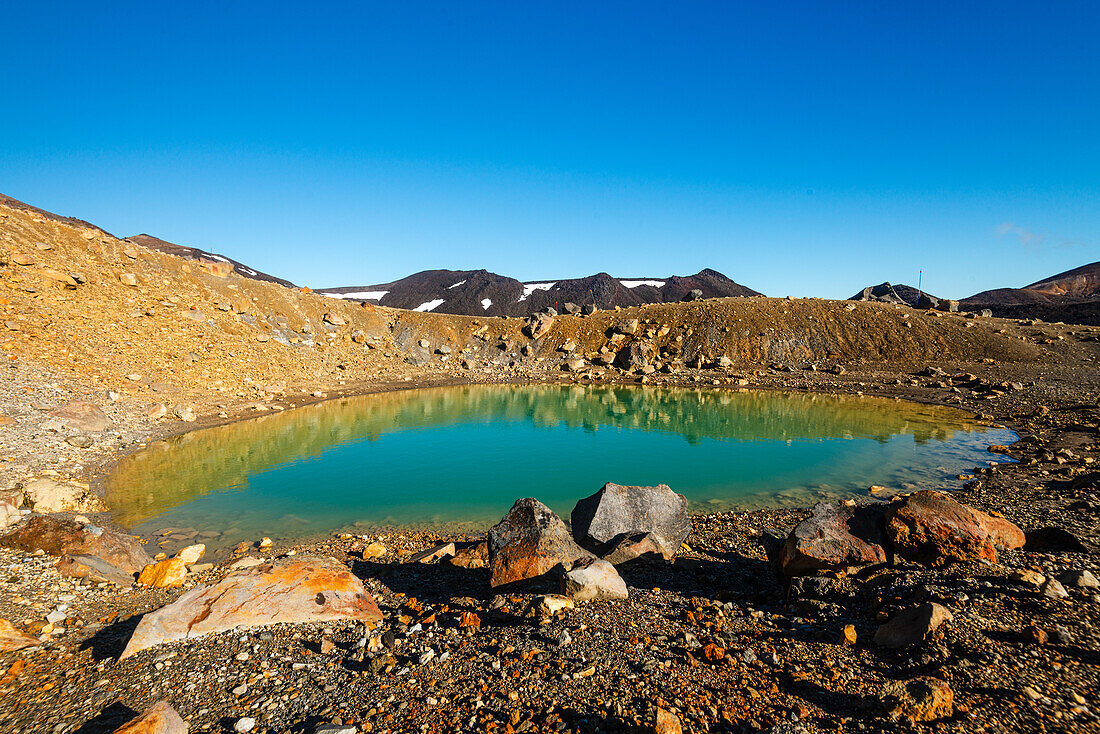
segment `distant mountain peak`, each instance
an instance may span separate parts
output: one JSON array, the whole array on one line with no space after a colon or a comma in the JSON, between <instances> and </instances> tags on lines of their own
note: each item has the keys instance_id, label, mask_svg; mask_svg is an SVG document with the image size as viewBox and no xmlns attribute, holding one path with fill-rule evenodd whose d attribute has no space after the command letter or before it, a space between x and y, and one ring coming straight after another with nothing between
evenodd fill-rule
<instances>
[{"instance_id":1,"label":"distant mountain peak","mask_svg":"<svg viewBox=\"0 0 1100 734\"><path fill-rule=\"evenodd\" d=\"M683 276L619 278L605 272L579 278L552 279L521 281L482 269L465 271L422 271L393 282L379 284L317 289L320 294L371 302L390 307L473 315L515 316L531 313L549 307L562 312L567 302L581 306L592 304L600 308L680 301L693 290L702 291L704 297L752 296L761 294L737 283L715 270L706 269L695 275Z\"/></svg>"}]
</instances>

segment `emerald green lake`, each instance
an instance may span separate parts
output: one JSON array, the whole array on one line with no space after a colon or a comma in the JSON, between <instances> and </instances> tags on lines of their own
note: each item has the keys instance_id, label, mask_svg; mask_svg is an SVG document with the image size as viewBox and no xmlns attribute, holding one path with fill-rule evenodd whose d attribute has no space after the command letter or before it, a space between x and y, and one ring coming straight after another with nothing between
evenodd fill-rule
<instances>
[{"instance_id":1,"label":"emerald green lake","mask_svg":"<svg viewBox=\"0 0 1100 734\"><path fill-rule=\"evenodd\" d=\"M535 496L566 518L576 501L609 482L638 485L667 484L688 498L693 512L808 504L820 498L861 494L873 483L900 490L958 487L954 475L1003 458L986 453L987 445L1013 442L1014 433L984 425L962 411L881 398L699 389L530 385L435 388L336 400L186 434L155 443L123 460L108 477L106 497L117 522L139 534L169 533L176 543L198 536L214 549L265 536L287 540L340 530L367 532L388 528L433 527L480 532L499 519L518 497Z\"/></svg>"}]
</instances>

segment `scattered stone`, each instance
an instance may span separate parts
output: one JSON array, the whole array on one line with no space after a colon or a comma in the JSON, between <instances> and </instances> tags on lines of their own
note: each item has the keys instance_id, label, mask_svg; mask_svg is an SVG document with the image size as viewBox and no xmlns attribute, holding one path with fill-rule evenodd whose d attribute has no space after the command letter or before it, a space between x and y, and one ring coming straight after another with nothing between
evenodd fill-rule
<instances>
[{"instance_id":1,"label":"scattered stone","mask_svg":"<svg viewBox=\"0 0 1100 734\"><path fill-rule=\"evenodd\" d=\"M161 700L144 711L141 715L115 730L114 734L187 734L188 728L187 724L173 707L165 700Z\"/></svg>"},{"instance_id":2,"label":"scattered stone","mask_svg":"<svg viewBox=\"0 0 1100 734\"><path fill-rule=\"evenodd\" d=\"M180 404L178 404L173 407L173 414L180 420L184 422L194 422L196 418L194 410L191 406Z\"/></svg>"},{"instance_id":3,"label":"scattered stone","mask_svg":"<svg viewBox=\"0 0 1100 734\"><path fill-rule=\"evenodd\" d=\"M583 558L574 563L573 567L564 574L562 587L564 594L579 602L609 599L625 599L629 596L626 584L616 571L614 566L606 561L596 558Z\"/></svg>"},{"instance_id":4,"label":"scattered stone","mask_svg":"<svg viewBox=\"0 0 1100 734\"><path fill-rule=\"evenodd\" d=\"M385 556L387 551L383 544L376 542L372 542L362 550L361 555L362 559L369 560Z\"/></svg>"},{"instance_id":5,"label":"scattered stone","mask_svg":"<svg viewBox=\"0 0 1100 734\"><path fill-rule=\"evenodd\" d=\"M652 487L628 486L607 483L598 492L578 502L570 516L574 537L580 545L602 555L621 543L624 538L648 534L652 536L651 540L657 543L664 558L671 560L691 531L691 522L687 514L687 501L684 496L673 491L666 484Z\"/></svg>"},{"instance_id":6,"label":"scattered stone","mask_svg":"<svg viewBox=\"0 0 1100 734\"><path fill-rule=\"evenodd\" d=\"M1100 582L1093 573L1087 570L1071 570L1065 572L1058 577L1059 581L1064 585L1078 588L1089 589L1095 589L1100 588Z\"/></svg>"},{"instance_id":7,"label":"scattered stone","mask_svg":"<svg viewBox=\"0 0 1100 734\"><path fill-rule=\"evenodd\" d=\"M176 553L176 558L189 565L197 563L200 558L204 555L206 548L205 544L200 543L187 546Z\"/></svg>"},{"instance_id":8,"label":"scattered stone","mask_svg":"<svg viewBox=\"0 0 1100 734\"><path fill-rule=\"evenodd\" d=\"M575 608L574 600L567 596L551 594L534 597L529 605L529 614L533 616L546 617L551 617L564 610Z\"/></svg>"},{"instance_id":9,"label":"scattered stone","mask_svg":"<svg viewBox=\"0 0 1100 734\"><path fill-rule=\"evenodd\" d=\"M58 560L57 569L61 576L72 578L83 578L92 581L108 582L123 587L133 586L134 580L134 575L96 556L83 554L65 554Z\"/></svg>"},{"instance_id":10,"label":"scattered stone","mask_svg":"<svg viewBox=\"0 0 1100 734\"><path fill-rule=\"evenodd\" d=\"M33 646L40 645L39 640L22 632L13 626L8 620L0 619L0 652L11 652Z\"/></svg>"},{"instance_id":11,"label":"scattered stone","mask_svg":"<svg viewBox=\"0 0 1100 734\"><path fill-rule=\"evenodd\" d=\"M341 326L346 325L346 320L338 314L330 312L326 312L321 319L326 323L336 326Z\"/></svg>"},{"instance_id":12,"label":"scattered stone","mask_svg":"<svg viewBox=\"0 0 1100 734\"><path fill-rule=\"evenodd\" d=\"M356 620L371 624L381 621L381 612L360 581L341 564L330 558L304 556L267 563L253 568L234 570L214 586L200 586L186 592L169 605L143 616L121 656L128 657L144 649L169 641L191 638L232 629L282 623L319 622L344 619Z\"/></svg>"},{"instance_id":13,"label":"scattered stone","mask_svg":"<svg viewBox=\"0 0 1100 734\"><path fill-rule=\"evenodd\" d=\"M168 558L146 566L139 575L137 581L137 585L149 586L157 588L168 588L182 586L187 574L186 564L179 558Z\"/></svg>"},{"instance_id":14,"label":"scattered stone","mask_svg":"<svg viewBox=\"0 0 1100 734\"><path fill-rule=\"evenodd\" d=\"M934 721L951 716L954 712L953 701L954 695L952 689L945 681L930 677L920 677L905 681L891 681L883 688L883 698L889 717L895 720L903 718L915 722L923 722Z\"/></svg>"},{"instance_id":15,"label":"scattered stone","mask_svg":"<svg viewBox=\"0 0 1100 734\"><path fill-rule=\"evenodd\" d=\"M77 448L90 448L94 443L94 439L90 436L81 434L67 437L65 440L66 443Z\"/></svg>"},{"instance_id":16,"label":"scattered stone","mask_svg":"<svg viewBox=\"0 0 1100 734\"><path fill-rule=\"evenodd\" d=\"M486 542L478 542L456 550L454 554L449 560L450 565L468 569L483 568L488 565L488 546Z\"/></svg>"},{"instance_id":17,"label":"scattered stone","mask_svg":"<svg viewBox=\"0 0 1100 734\"><path fill-rule=\"evenodd\" d=\"M1054 578L1048 578L1043 584L1040 590L1040 594L1045 597L1053 599L1065 599L1069 598L1069 594L1060 582Z\"/></svg>"},{"instance_id":18,"label":"scattered stone","mask_svg":"<svg viewBox=\"0 0 1100 734\"><path fill-rule=\"evenodd\" d=\"M73 556L88 555L97 557L126 572L136 574L152 562L137 538L87 524L37 514L17 526L14 530L0 537L0 545L30 552L40 550L55 556L68 554Z\"/></svg>"},{"instance_id":19,"label":"scattered stone","mask_svg":"<svg viewBox=\"0 0 1100 734\"><path fill-rule=\"evenodd\" d=\"M549 314L545 313L539 313L529 316L523 328L523 332L528 335L531 339L539 339L550 331L555 322L555 318Z\"/></svg>"},{"instance_id":20,"label":"scattered stone","mask_svg":"<svg viewBox=\"0 0 1100 734\"><path fill-rule=\"evenodd\" d=\"M103 502L83 486L67 482L60 482L50 478L39 478L26 483L23 488L24 503L36 512L41 513L80 512L97 512L105 509Z\"/></svg>"},{"instance_id":21,"label":"scattered stone","mask_svg":"<svg viewBox=\"0 0 1100 734\"><path fill-rule=\"evenodd\" d=\"M119 275L119 281L124 285L132 287L136 287L138 284L138 280L136 275L132 273L124 273Z\"/></svg>"},{"instance_id":22,"label":"scattered stone","mask_svg":"<svg viewBox=\"0 0 1100 734\"><path fill-rule=\"evenodd\" d=\"M455 555L455 544L450 542L432 547L416 553L409 557L406 562L411 563L421 563L425 564L429 563L438 562Z\"/></svg>"},{"instance_id":23,"label":"scattered stone","mask_svg":"<svg viewBox=\"0 0 1100 734\"><path fill-rule=\"evenodd\" d=\"M889 621L879 627L874 636L875 644L885 647L898 648L920 643L927 636L940 627L943 623L952 621L953 616L947 608L939 604L927 602L917 606L911 607L900 612Z\"/></svg>"}]
</instances>

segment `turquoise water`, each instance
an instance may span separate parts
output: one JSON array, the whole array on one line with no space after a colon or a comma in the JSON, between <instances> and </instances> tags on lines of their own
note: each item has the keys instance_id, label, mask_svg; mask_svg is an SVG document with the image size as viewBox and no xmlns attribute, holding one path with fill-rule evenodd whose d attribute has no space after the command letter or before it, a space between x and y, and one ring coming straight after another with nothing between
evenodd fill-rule
<instances>
[{"instance_id":1,"label":"turquoise water","mask_svg":"<svg viewBox=\"0 0 1100 734\"><path fill-rule=\"evenodd\" d=\"M865 493L871 483L903 490L957 487L954 475L1002 458L985 452L987 445L1014 441L1012 432L983 425L960 411L887 399L744 391L622 387L536 386L472 386L409 391L339 400L191 433L156 443L124 460L107 479L107 499L118 522L140 534L176 529L208 535L207 544L218 547L263 536L291 539L343 529L363 532L384 527L445 527L480 532L493 523L520 497L536 496L566 518L576 501L608 482L646 485L664 483L687 496L694 511L809 504L820 498Z\"/></svg>"}]
</instances>

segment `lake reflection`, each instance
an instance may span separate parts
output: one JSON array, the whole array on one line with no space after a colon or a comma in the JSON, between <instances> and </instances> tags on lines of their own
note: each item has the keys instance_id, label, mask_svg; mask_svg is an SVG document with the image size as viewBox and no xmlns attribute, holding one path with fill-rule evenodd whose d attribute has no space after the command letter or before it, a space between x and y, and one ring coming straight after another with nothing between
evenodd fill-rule
<instances>
[{"instance_id":1,"label":"lake reflection","mask_svg":"<svg viewBox=\"0 0 1100 734\"><path fill-rule=\"evenodd\" d=\"M950 485L950 476L994 458L983 450L990 444L1012 442L1012 433L980 425L962 411L886 399L764 392L633 387L528 386L471 386L407 391L338 400L190 433L155 443L122 461L107 481L107 499L119 523L142 534L169 527L220 535L206 540L215 547L263 536L297 537L348 527L417 526L460 523L480 531L500 517L517 497L536 496L566 517L577 499L592 493L608 480L628 485L665 483L688 496L695 510L813 502L816 497L864 490L870 484L909 488Z\"/></svg>"}]
</instances>

